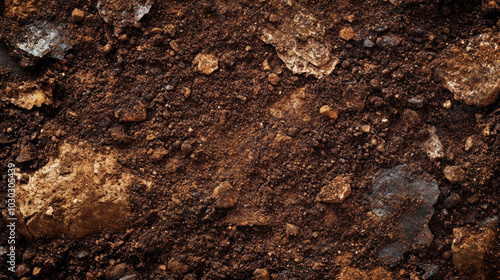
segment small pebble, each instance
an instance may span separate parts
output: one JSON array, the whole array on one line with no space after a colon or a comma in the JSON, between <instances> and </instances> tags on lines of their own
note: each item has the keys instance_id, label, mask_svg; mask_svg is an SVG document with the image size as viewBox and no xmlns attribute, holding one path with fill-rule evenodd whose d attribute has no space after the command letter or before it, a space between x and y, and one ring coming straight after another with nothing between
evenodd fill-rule
<instances>
[{"instance_id":1,"label":"small pebble","mask_svg":"<svg viewBox=\"0 0 500 280\"><path fill-rule=\"evenodd\" d=\"M450 100L446 100L443 104L443 107L446 109L452 108L451 107L452 104Z\"/></svg>"},{"instance_id":2,"label":"small pebble","mask_svg":"<svg viewBox=\"0 0 500 280\"><path fill-rule=\"evenodd\" d=\"M278 84L280 80L279 76L277 74L273 73L271 73L268 77L268 81L273 85L278 85Z\"/></svg>"},{"instance_id":3,"label":"small pebble","mask_svg":"<svg viewBox=\"0 0 500 280\"><path fill-rule=\"evenodd\" d=\"M155 27L155 29L154 27L151 31L151 33L156 34L162 34L163 30L160 28Z\"/></svg>"},{"instance_id":4,"label":"small pebble","mask_svg":"<svg viewBox=\"0 0 500 280\"><path fill-rule=\"evenodd\" d=\"M319 111L321 115L326 116L324 117L329 117L330 119L335 120L338 118L339 110L331 108L331 107L327 105L323 105L320 109Z\"/></svg>"},{"instance_id":5,"label":"small pebble","mask_svg":"<svg viewBox=\"0 0 500 280\"><path fill-rule=\"evenodd\" d=\"M362 124L361 129L364 133L369 133L371 128L370 129L370 125L363 125Z\"/></svg>"},{"instance_id":6,"label":"small pebble","mask_svg":"<svg viewBox=\"0 0 500 280\"><path fill-rule=\"evenodd\" d=\"M351 27L345 27L339 31L339 37L346 41L352 40L355 36L354 29Z\"/></svg>"},{"instance_id":7,"label":"small pebble","mask_svg":"<svg viewBox=\"0 0 500 280\"><path fill-rule=\"evenodd\" d=\"M72 18L74 22L79 23L83 21L85 17L85 15L83 11L75 8L72 13Z\"/></svg>"}]
</instances>

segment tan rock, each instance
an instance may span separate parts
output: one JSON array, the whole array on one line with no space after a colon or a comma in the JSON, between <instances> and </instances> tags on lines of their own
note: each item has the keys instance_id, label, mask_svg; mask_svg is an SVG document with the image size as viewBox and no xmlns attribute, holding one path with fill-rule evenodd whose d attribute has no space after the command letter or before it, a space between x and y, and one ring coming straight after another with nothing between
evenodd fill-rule
<instances>
[{"instance_id":1,"label":"tan rock","mask_svg":"<svg viewBox=\"0 0 500 280\"><path fill-rule=\"evenodd\" d=\"M47 105L51 105L53 103L52 98L52 93L55 83L55 79L50 79L45 86L41 86L34 82L24 82L20 85L12 88L8 86L3 93L0 90L0 97L2 100L7 101L19 107L30 110L35 106L40 108L43 104Z\"/></svg>"},{"instance_id":2,"label":"tan rock","mask_svg":"<svg viewBox=\"0 0 500 280\"><path fill-rule=\"evenodd\" d=\"M334 109L327 105L323 105L320 109L319 111L321 115L326 116L324 117L329 117L330 119L335 120L337 119L339 114L339 110L338 109Z\"/></svg>"},{"instance_id":3,"label":"tan rock","mask_svg":"<svg viewBox=\"0 0 500 280\"><path fill-rule=\"evenodd\" d=\"M270 280L271 278L269 273L267 269L257 269L253 272L254 278L256 280Z\"/></svg>"},{"instance_id":4,"label":"tan rock","mask_svg":"<svg viewBox=\"0 0 500 280\"><path fill-rule=\"evenodd\" d=\"M271 73L268 77L268 81L273 85L278 85L278 84L280 80L279 76L277 74L273 73Z\"/></svg>"},{"instance_id":5,"label":"tan rock","mask_svg":"<svg viewBox=\"0 0 500 280\"><path fill-rule=\"evenodd\" d=\"M459 273L464 274L472 275L474 279L486 279L485 270L487 267L485 260L486 253L491 249L492 242L495 236L495 231L489 228L483 228L476 231L466 227L453 229L453 241L452 246L454 267Z\"/></svg>"},{"instance_id":6,"label":"tan rock","mask_svg":"<svg viewBox=\"0 0 500 280\"><path fill-rule=\"evenodd\" d=\"M460 101L464 102L469 105L482 106L487 106L495 102L500 94L500 79L496 78L500 75L500 35L497 33L489 33L476 36L469 40L463 42L460 47L451 46L442 52L440 67L438 67L438 74L443 80L444 86L454 94L454 99Z\"/></svg>"},{"instance_id":7,"label":"tan rock","mask_svg":"<svg viewBox=\"0 0 500 280\"><path fill-rule=\"evenodd\" d=\"M234 190L230 183L226 181L226 182L221 183L218 187L215 188L213 192L212 197L215 201L215 206L218 208L228 208L232 207L236 204L238 197L236 190Z\"/></svg>"},{"instance_id":8,"label":"tan rock","mask_svg":"<svg viewBox=\"0 0 500 280\"><path fill-rule=\"evenodd\" d=\"M83 143L77 145L65 143L60 147L59 157L50 160L46 165L31 175L25 174L29 179L27 184L20 184L17 189L17 197L19 205L20 220L27 228L29 232L21 233L30 238L61 236L80 237L103 229L118 230L127 224L129 212L127 188L134 183L143 183L149 186L151 184L133 176L117 164L117 155L112 152L104 153L94 152L92 148Z\"/></svg>"},{"instance_id":9,"label":"tan rock","mask_svg":"<svg viewBox=\"0 0 500 280\"><path fill-rule=\"evenodd\" d=\"M75 8L72 13L72 17L73 21L78 23L83 21L85 17L85 13L83 11L76 8Z\"/></svg>"},{"instance_id":10,"label":"tan rock","mask_svg":"<svg viewBox=\"0 0 500 280\"><path fill-rule=\"evenodd\" d=\"M340 38L346 41L348 41L352 40L355 36L354 29L351 27L345 27L340 30L339 35Z\"/></svg>"},{"instance_id":11,"label":"tan rock","mask_svg":"<svg viewBox=\"0 0 500 280\"><path fill-rule=\"evenodd\" d=\"M206 75L208 75L218 69L218 59L215 55L211 54L204 54L200 53L195 56L195 57L192 63L196 65L198 71Z\"/></svg>"},{"instance_id":12,"label":"tan rock","mask_svg":"<svg viewBox=\"0 0 500 280\"><path fill-rule=\"evenodd\" d=\"M341 176L337 176L331 183L323 187L320 192L316 197L316 201L327 203L341 203L349 196L351 192L350 179L349 177Z\"/></svg>"},{"instance_id":13,"label":"tan rock","mask_svg":"<svg viewBox=\"0 0 500 280\"><path fill-rule=\"evenodd\" d=\"M443 147L436 133L436 128L431 126L428 130L429 134L429 138L425 141L422 144L422 146L427 153L427 154L431 159L442 158L444 155Z\"/></svg>"},{"instance_id":14,"label":"tan rock","mask_svg":"<svg viewBox=\"0 0 500 280\"><path fill-rule=\"evenodd\" d=\"M444 174L446 178L447 179L452 183L460 183L464 181L465 179L466 174L464 170L461 167L457 166L446 166L444 170Z\"/></svg>"}]
</instances>

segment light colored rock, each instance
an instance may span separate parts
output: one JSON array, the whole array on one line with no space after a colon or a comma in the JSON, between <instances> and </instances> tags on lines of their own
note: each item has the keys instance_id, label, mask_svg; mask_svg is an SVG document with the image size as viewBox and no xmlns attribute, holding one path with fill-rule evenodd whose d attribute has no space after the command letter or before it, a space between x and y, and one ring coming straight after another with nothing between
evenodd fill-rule
<instances>
[{"instance_id":1,"label":"light colored rock","mask_svg":"<svg viewBox=\"0 0 500 280\"><path fill-rule=\"evenodd\" d=\"M267 269L257 269L253 272L254 278L256 280L270 280L271 278L269 273Z\"/></svg>"},{"instance_id":2,"label":"light colored rock","mask_svg":"<svg viewBox=\"0 0 500 280\"><path fill-rule=\"evenodd\" d=\"M72 13L72 17L73 21L78 23L83 21L85 17L85 13L82 10L75 8Z\"/></svg>"},{"instance_id":3,"label":"light colored rock","mask_svg":"<svg viewBox=\"0 0 500 280\"><path fill-rule=\"evenodd\" d=\"M316 197L316 201L327 203L341 203L350 195L351 191L350 181L350 177L344 176L337 176L331 183L323 187L320 192Z\"/></svg>"},{"instance_id":4,"label":"light colored rock","mask_svg":"<svg viewBox=\"0 0 500 280\"><path fill-rule=\"evenodd\" d=\"M326 44L321 43L325 28L311 15L305 12L299 12L294 16L293 20L288 19L284 19L282 24L278 28L270 27L266 27L261 30L262 35L261 38L266 44L270 44L275 47L279 57L285 64L289 70L296 74L302 74L311 75L319 79L332 73L339 61L338 58L334 57Z\"/></svg>"},{"instance_id":5,"label":"light colored rock","mask_svg":"<svg viewBox=\"0 0 500 280\"><path fill-rule=\"evenodd\" d=\"M452 246L454 267L459 273L464 274L472 275L474 279L486 279L485 270L488 266L485 262L485 255L491 248L493 239L495 238L495 231L489 228L483 228L476 231L466 227L453 229L453 241Z\"/></svg>"},{"instance_id":6,"label":"light colored rock","mask_svg":"<svg viewBox=\"0 0 500 280\"><path fill-rule=\"evenodd\" d=\"M30 110L35 106L40 108L43 104L47 105L51 105L53 103L52 98L52 93L55 83L55 79L50 79L45 86L41 86L33 82L24 82L20 85L13 88L9 86L6 87L5 91L0 90L0 98L5 101L7 101L19 107Z\"/></svg>"},{"instance_id":7,"label":"light colored rock","mask_svg":"<svg viewBox=\"0 0 500 280\"><path fill-rule=\"evenodd\" d=\"M142 183L150 187L150 183L137 178L123 169L117 162L117 156L114 152L98 153L84 143L75 144L63 143L60 148L59 156L50 160L46 165L31 175L23 174L29 177L28 184L19 184L17 190L17 197L19 205L20 221L27 227L27 231L20 233L30 238L52 237L57 236L81 237L103 229L118 230L124 227L128 221L129 211L127 189L132 183Z\"/></svg>"},{"instance_id":8,"label":"light colored rock","mask_svg":"<svg viewBox=\"0 0 500 280\"><path fill-rule=\"evenodd\" d=\"M155 0L99 0L97 4L97 8L99 15L103 18L106 23L111 24L115 26L115 28L122 28L126 26L130 26L140 21L144 15L146 15L150 10ZM116 29L115 31L115 35L119 35Z\"/></svg>"},{"instance_id":9,"label":"light colored rock","mask_svg":"<svg viewBox=\"0 0 500 280\"><path fill-rule=\"evenodd\" d=\"M333 120L335 120L337 119L339 114L339 110L338 109L334 109L327 105L323 105L320 109L319 112L320 114Z\"/></svg>"},{"instance_id":10,"label":"light colored rock","mask_svg":"<svg viewBox=\"0 0 500 280\"><path fill-rule=\"evenodd\" d=\"M193 63L195 66L196 64L197 70L206 75L208 75L218 69L218 59L215 55L211 54L206 54L200 53L195 56Z\"/></svg>"},{"instance_id":11,"label":"light colored rock","mask_svg":"<svg viewBox=\"0 0 500 280\"><path fill-rule=\"evenodd\" d=\"M454 99L460 101L464 102L469 105L482 106L487 106L495 102L500 94L500 53L500 35L496 33L494 34L483 34L476 36L471 39L466 41L462 41L463 45L459 47L452 46L443 51L441 55L441 65L438 69L438 74L443 80L444 86L454 94Z\"/></svg>"},{"instance_id":12,"label":"light colored rock","mask_svg":"<svg viewBox=\"0 0 500 280\"><path fill-rule=\"evenodd\" d=\"M429 138L424 142L423 141L422 146L427 153L427 154L431 159L442 158L444 155L443 147L440 141L438 136L436 134L436 128L431 126L428 130L429 134Z\"/></svg>"},{"instance_id":13,"label":"light colored rock","mask_svg":"<svg viewBox=\"0 0 500 280\"><path fill-rule=\"evenodd\" d=\"M52 57L60 60L64 59L65 53L72 47L67 37L67 29L65 25L51 23L47 21L41 21L27 26L24 32L16 43L16 47L36 57L41 58L49 54Z\"/></svg>"},{"instance_id":14,"label":"light colored rock","mask_svg":"<svg viewBox=\"0 0 500 280\"><path fill-rule=\"evenodd\" d=\"M371 270L364 270L357 268L347 266L342 269L338 278L340 280L364 280L368 279L373 280L390 280L394 279L391 273L385 269L381 267L377 267Z\"/></svg>"},{"instance_id":15,"label":"light colored rock","mask_svg":"<svg viewBox=\"0 0 500 280\"><path fill-rule=\"evenodd\" d=\"M457 166L446 166L444 170L444 174L446 178L447 179L452 183L460 183L464 181L465 179L466 174L464 170L461 167Z\"/></svg>"},{"instance_id":16,"label":"light colored rock","mask_svg":"<svg viewBox=\"0 0 500 280\"><path fill-rule=\"evenodd\" d=\"M339 35L340 38L346 41L352 40L355 36L354 29L351 27L345 27L340 30Z\"/></svg>"},{"instance_id":17,"label":"light colored rock","mask_svg":"<svg viewBox=\"0 0 500 280\"><path fill-rule=\"evenodd\" d=\"M299 228L293 224L287 223L285 227L286 229L287 236L297 236L299 233Z\"/></svg>"},{"instance_id":18,"label":"light colored rock","mask_svg":"<svg viewBox=\"0 0 500 280\"><path fill-rule=\"evenodd\" d=\"M226 182L221 183L218 187L215 188L213 192L212 197L215 201L215 206L218 208L228 208L233 207L236 203L238 198L238 194L236 190L232 187L230 183L226 181Z\"/></svg>"}]
</instances>

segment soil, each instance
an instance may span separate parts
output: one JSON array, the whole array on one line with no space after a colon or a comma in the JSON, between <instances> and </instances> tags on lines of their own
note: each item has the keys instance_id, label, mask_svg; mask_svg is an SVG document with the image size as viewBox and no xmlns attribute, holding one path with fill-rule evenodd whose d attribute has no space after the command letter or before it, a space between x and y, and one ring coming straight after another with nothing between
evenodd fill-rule
<instances>
[{"instance_id":1,"label":"soil","mask_svg":"<svg viewBox=\"0 0 500 280\"><path fill-rule=\"evenodd\" d=\"M156 1L139 23L122 26L106 23L99 14L96 1L63 0L26 1L24 7L16 1L0 1L0 7L0 85L3 91L29 82L45 89L52 81L50 101L27 110L5 100L0 102L0 163L3 176L9 163L15 163L23 174L32 174L58 155L62 142L87 142L96 151L114 150L123 169L154 184L150 188L138 183L128 188L130 213L126 227L114 232L106 228L81 238L61 236L29 240L19 235L17 245L17 275L5 270L6 255L0 256L2 279L269 279L358 279L346 272L352 269L376 279L421 279L430 263L440 267L429 279L472 279L454 267L452 247L454 227L479 227L484 220L500 213L500 114L497 101L487 107L477 107L454 101L452 93L445 89L434 73L433 64L445 48L481 33L498 32L499 11L484 8L481 1L427 1L396 6L386 1L309 0L287 1ZM387 264L376 256L387 228L372 222L369 215L372 179L378 170L403 164L410 165L413 171L435 179L441 192L428 226L435 238L427 247L410 249L397 264ZM325 28L321 40L340 61L331 74L320 78L292 73L278 55L275 47L262 41L262 28L291 20L300 10L312 15ZM48 56L38 59L16 48L16 42L27 25L45 20L65 24L72 47L62 61ZM322 188L339 176L349 177L350 195L340 203L325 203L316 199ZM500 241L498 231L484 257L485 279L499 279ZM431 159L422 146L433 126L444 148L442 158ZM218 69L202 70L193 60L200 52L218 60ZM462 166L466 171L459 182L450 182L442 171L448 166ZM324 104L338 111L333 118L319 112ZM6 222L2 220L0 247L7 244ZM84 12L85 19L71 17L75 8ZM465 150L466 139L473 135L474 143ZM378 43L368 48L365 39ZM451 99L451 108L442 105ZM13 2L21 6L10 10Z\"/></svg>"}]
</instances>

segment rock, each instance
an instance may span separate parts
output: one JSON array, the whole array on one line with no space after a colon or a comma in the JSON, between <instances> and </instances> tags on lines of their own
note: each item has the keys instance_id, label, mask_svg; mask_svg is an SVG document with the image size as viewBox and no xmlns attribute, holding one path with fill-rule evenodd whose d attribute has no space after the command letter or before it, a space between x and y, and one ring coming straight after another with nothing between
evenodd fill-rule
<instances>
[{"instance_id":1,"label":"rock","mask_svg":"<svg viewBox=\"0 0 500 280\"><path fill-rule=\"evenodd\" d=\"M442 104L443 108L448 109L450 109L452 105L452 104L450 100L446 100L443 104L443 106Z\"/></svg>"},{"instance_id":2,"label":"rock","mask_svg":"<svg viewBox=\"0 0 500 280\"><path fill-rule=\"evenodd\" d=\"M17 106L25 109L30 110L35 106L40 107L45 104L46 105L53 105L53 97L52 93L55 85L55 79L51 79L46 81L44 85L40 85L34 82L28 81L29 82L24 82L20 85L13 88L9 86L6 87L5 91L0 91L0 100L7 101Z\"/></svg>"},{"instance_id":3,"label":"rock","mask_svg":"<svg viewBox=\"0 0 500 280\"><path fill-rule=\"evenodd\" d=\"M417 235L415 238L415 243L413 244L415 249L421 249L429 247L434 239L434 236L429 228L427 224L425 224L422 229Z\"/></svg>"},{"instance_id":4,"label":"rock","mask_svg":"<svg viewBox=\"0 0 500 280\"><path fill-rule=\"evenodd\" d=\"M238 197L236 190L234 190L230 183L226 181L226 182L221 183L218 187L215 188L213 192L212 197L215 201L215 206L218 208L228 208L232 207L236 204Z\"/></svg>"},{"instance_id":5,"label":"rock","mask_svg":"<svg viewBox=\"0 0 500 280\"><path fill-rule=\"evenodd\" d=\"M419 266L425 271L421 278L424 280L426 280L430 278L439 272L440 267L439 265L429 264L420 264Z\"/></svg>"},{"instance_id":6,"label":"rock","mask_svg":"<svg viewBox=\"0 0 500 280\"><path fill-rule=\"evenodd\" d=\"M464 145L464 150L468 152L468 151L472 150L471 149L474 145L474 136L471 136L467 138Z\"/></svg>"},{"instance_id":7,"label":"rock","mask_svg":"<svg viewBox=\"0 0 500 280\"><path fill-rule=\"evenodd\" d=\"M485 255L491 248L493 240L495 236L495 231L489 228L482 228L478 230L473 230L467 227L453 228L453 240L452 247L454 268L461 274L466 274L473 277L472 279L486 279L485 271L488 265L485 261Z\"/></svg>"},{"instance_id":8,"label":"rock","mask_svg":"<svg viewBox=\"0 0 500 280\"><path fill-rule=\"evenodd\" d=\"M311 15L306 12L301 11L294 16L293 20L284 18L278 29L271 26L266 27L261 30L261 39L264 43L273 45L275 48L280 58L285 64L289 70L296 74L301 74L305 73L307 76L311 75L319 79L332 73L339 61L337 58L332 55L326 44L321 43L325 28Z\"/></svg>"},{"instance_id":9,"label":"rock","mask_svg":"<svg viewBox=\"0 0 500 280\"><path fill-rule=\"evenodd\" d=\"M151 33L154 34L161 34L163 33L163 29L156 27L154 28L152 28Z\"/></svg>"},{"instance_id":10,"label":"rock","mask_svg":"<svg viewBox=\"0 0 500 280\"><path fill-rule=\"evenodd\" d=\"M139 22L143 16L147 14L150 10L155 0L99 0L96 7L100 15L106 23L111 24L115 27L115 35L118 36L120 30L127 26L131 26Z\"/></svg>"},{"instance_id":11,"label":"rock","mask_svg":"<svg viewBox=\"0 0 500 280\"><path fill-rule=\"evenodd\" d=\"M181 151L186 155L192 152L193 150L193 146L191 145L191 141L187 140L185 141L181 144Z\"/></svg>"},{"instance_id":12,"label":"rock","mask_svg":"<svg viewBox=\"0 0 500 280\"><path fill-rule=\"evenodd\" d=\"M460 200L460 196L458 194L454 193L450 195L450 196L445 199L443 203L444 207L448 209L454 207L456 205L457 205Z\"/></svg>"},{"instance_id":13,"label":"rock","mask_svg":"<svg viewBox=\"0 0 500 280\"><path fill-rule=\"evenodd\" d=\"M375 43L369 39L365 39L363 43L363 47L366 48L373 48L375 45Z\"/></svg>"},{"instance_id":14,"label":"rock","mask_svg":"<svg viewBox=\"0 0 500 280\"><path fill-rule=\"evenodd\" d=\"M271 278L269 272L268 273L267 269L257 269L253 272L254 278L256 280L270 280Z\"/></svg>"},{"instance_id":15,"label":"rock","mask_svg":"<svg viewBox=\"0 0 500 280\"><path fill-rule=\"evenodd\" d=\"M413 108L415 109L419 109L423 108L425 99L423 96L419 95L420 96L415 96L408 100L409 105Z\"/></svg>"},{"instance_id":16,"label":"rock","mask_svg":"<svg viewBox=\"0 0 500 280\"><path fill-rule=\"evenodd\" d=\"M465 181L466 174L464 170L461 167L457 166L446 166L444 170L444 174L447 180L448 180L452 183L461 183Z\"/></svg>"},{"instance_id":17,"label":"rock","mask_svg":"<svg viewBox=\"0 0 500 280\"><path fill-rule=\"evenodd\" d=\"M168 150L163 147L158 147L160 148L155 149L150 156L150 158L154 161L159 161L163 159L167 154L168 156Z\"/></svg>"},{"instance_id":18,"label":"rock","mask_svg":"<svg viewBox=\"0 0 500 280\"><path fill-rule=\"evenodd\" d=\"M75 8L72 13L72 18L74 22L79 23L83 21L85 17L85 13L83 11L76 8Z\"/></svg>"},{"instance_id":19,"label":"rock","mask_svg":"<svg viewBox=\"0 0 500 280\"><path fill-rule=\"evenodd\" d=\"M115 280L121 279L123 277L133 272L133 268L129 265L125 263L121 263L116 265L108 267L105 274L106 278L106 279Z\"/></svg>"},{"instance_id":20,"label":"rock","mask_svg":"<svg viewBox=\"0 0 500 280\"><path fill-rule=\"evenodd\" d=\"M206 75L208 75L218 69L218 59L215 55L211 54L204 54L200 53L195 56L195 57L192 64L197 65L197 70Z\"/></svg>"},{"instance_id":21,"label":"rock","mask_svg":"<svg viewBox=\"0 0 500 280\"><path fill-rule=\"evenodd\" d=\"M25 174L29 179L27 184L18 184L16 201L19 205L19 219L28 230L20 233L29 238L51 237L58 236L81 237L103 229L118 230L125 226L129 215L127 188L134 183L141 183L149 186L150 183L138 179L118 165L116 152L98 153L84 143L74 144L65 143L60 146L60 153L58 157L50 159L48 163L31 175Z\"/></svg>"},{"instance_id":22,"label":"rock","mask_svg":"<svg viewBox=\"0 0 500 280\"><path fill-rule=\"evenodd\" d=\"M132 103L130 104L126 104L130 107L126 107L121 109L116 112L115 116L122 122L136 122L143 121L147 118L147 113L146 106L141 102Z\"/></svg>"},{"instance_id":23,"label":"rock","mask_svg":"<svg viewBox=\"0 0 500 280\"><path fill-rule=\"evenodd\" d=\"M339 114L339 110L338 109L334 109L327 105L323 105L319 110L320 114L333 120L335 120L337 119Z\"/></svg>"},{"instance_id":24,"label":"rock","mask_svg":"<svg viewBox=\"0 0 500 280\"><path fill-rule=\"evenodd\" d=\"M121 126L114 126L109 129L109 131L111 138L115 141L122 143L127 141L127 135L125 132L123 127Z\"/></svg>"},{"instance_id":25,"label":"rock","mask_svg":"<svg viewBox=\"0 0 500 280\"><path fill-rule=\"evenodd\" d=\"M299 228L293 224L287 223L285 227L286 227L286 232L287 236L297 236L299 233Z\"/></svg>"},{"instance_id":26,"label":"rock","mask_svg":"<svg viewBox=\"0 0 500 280\"><path fill-rule=\"evenodd\" d=\"M377 37L376 44L381 47L388 48L395 47L399 45L401 41L401 38L398 36L391 33L389 33L387 34L382 36L378 38Z\"/></svg>"},{"instance_id":27,"label":"rock","mask_svg":"<svg viewBox=\"0 0 500 280\"><path fill-rule=\"evenodd\" d=\"M350 177L342 176L337 176L331 183L323 187L318 195L317 194L316 200L317 202L332 203L341 203L350 195L351 191L351 187L349 183L350 181Z\"/></svg>"},{"instance_id":28,"label":"rock","mask_svg":"<svg viewBox=\"0 0 500 280\"><path fill-rule=\"evenodd\" d=\"M30 161L34 159L35 157L35 147L30 143L25 143L21 148L20 152L17 157L16 160L17 162L22 163Z\"/></svg>"},{"instance_id":29,"label":"rock","mask_svg":"<svg viewBox=\"0 0 500 280\"><path fill-rule=\"evenodd\" d=\"M439 66L437 69L437 74L443 81L444 86L453 93L455 100L464 102L468 105L481 106L487 106L495 102L500 93L500 79L498 79L500 72L500 35L496 33L494 34L489 33L476 36L464 42L461 47L453 46L449 47L441 53Z\"/></svg>"},{"instance_id":30,"label":"rock","mask_svg":"<svg viewBox=\"0 0 500 280\"><path fill-rule=\"evenodd\" d=\"M355 36L354 29L351 27L345 27L340 30L339 35L340 38L346 41L348 41L352 40Z\"/></svg>"},{"instance_id":31,"label":"rock","mask_svg":"<svg viewBox=\"0 0 500 280\"><path fill-rule=\"evenodd\" d=\"M168 269L174 273L177 274L183 274L189 271L189 267L188 266L177 259L176 258L172 258L168 261L167 265Z\"/></svg>"},{"instance_id":32,"label":"rock","mask_svg":"<svg viewBox=\"0 0 500 280\"><path fill-rule=\"evenodd\" d=\"M428 223L434 212L433 206L437 201L439 194L439 189L435 179L427 179L427 175L415 175L407 165L401 165L390 169L383 169L377 172L373 178L371 198L371 211L381 222L385 228L390 228L390 237L384 236L383 247L379 250L378 257L382 260L392 264L397 263L416 240L417 235L421 232Z\"/></svg>"},{"instance_id":33,"label":"rock","mask_svg":"<svg viewBox=\"0 0 500 280\"><path fill-rule=\"evenodd\" d=\"M370 125L363 125L360 127L362 132L367 133L369 133L371 129Z\"/></svg>"},{"instance_id":34,"label":"rock","mask_svg":"<svg viewBox=\"0 0 500 280\"><path fill-rule=\"evenodd\" d=\"M278 84L280 80L279 76L277 74L273 73L271 73L268 77L268 81L273 85L278 85Z\"/></svg>"},{"instance_id":35,"label":"rock","mask_svg":"<svg viewBox=\"0 0 500 280\"><path fill-rule=\"evenodd\" d=\"M403 112L402 116L403 120L406 124L411 126L415 126L421 123L421 120L419 114L413 110L409 109L405 109Z\"/></svg>"},{"instance_id":36,"label":"rock","mask_svg":"<svg viewBox=\"0 0 500 280\"><path fill-rule=\"evenodd\" d=\"M18 277L22 277L27 275L30 274L31 271L29 267L24 263L21 263L16 269L16 274Z\"/></svg>"},{"instance_id":37,"label":"rock","mask_svg":"<svg viewBox=\"0 0 500 280\"><path fill-rule=\"evenodd\" d=\"M56 24L46 21L42 21L40 22L36 22L27 26L16 43L15 42L16 47L36 57L41 58L49 54L52 57L60 60L64 59L65 54L72 46L67 37L69 35L65 24Z\"/></svg>"},{"instance_id":38,"label":"rock","mask_svg":"<svg viewBox=\"0 0 500 280\"><path fill-rule=\"evenodd\" d=\"M39 267L35 267L33 270L32 275L35 276L39 276L42 270L43 269Z\"/></svg>"},{"instance_id":39,"label":"rock","mask_svg":"<svg viewBox=\"0 0 500 280\"><path fill-rule=\"evenodd\" d=\"M444 155L443 147L440 141L438 136L436 134L436 128L432 126L432 127L428 128L427 131L428 129L429 138L425 141L422 144L422 146L427 153L427 154L431 159L442 158Z\"/></svg>"}]
</instances>

